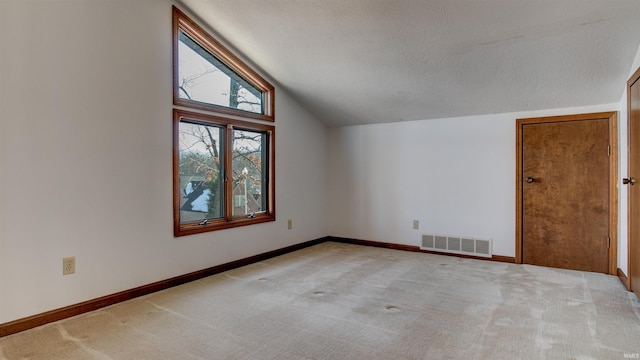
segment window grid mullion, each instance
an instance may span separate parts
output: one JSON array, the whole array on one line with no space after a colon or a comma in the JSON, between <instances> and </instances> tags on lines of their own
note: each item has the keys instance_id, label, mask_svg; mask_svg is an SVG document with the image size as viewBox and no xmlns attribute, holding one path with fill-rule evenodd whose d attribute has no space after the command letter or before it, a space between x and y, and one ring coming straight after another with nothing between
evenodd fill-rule
<instances>
[{"instance_id":1,"label":"window grid mullion","mask_svg":"<svg viewBox=\"0 0 640 360\"><path fill-rule=\"evenodd\" d=\"M225 129L225 142L224 149L225 165L224 163L225 171L225 217L227 221L233 221L233 200L234 202L233 193L233 175L232 160L233 138L233 125L227 125Z\"/></svg>"}]
</instances>

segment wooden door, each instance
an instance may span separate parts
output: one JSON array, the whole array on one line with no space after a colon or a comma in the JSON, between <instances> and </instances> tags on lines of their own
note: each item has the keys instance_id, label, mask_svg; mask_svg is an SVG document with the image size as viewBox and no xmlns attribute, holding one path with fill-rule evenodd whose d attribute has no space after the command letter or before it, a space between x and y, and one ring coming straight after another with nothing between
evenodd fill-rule
<instances>
[{"instance_id":1,"label":"wooden door","mask_svg":"<svg viewBox=\"0 0 640 360\"><path fill-rule=\"evenodd\" d=\"M610 259L611 207L610 194L611 190L610 123L610 113L575 116L518 120L520 161L519 166L520 225L516 249L520 251L520 262L543 266L606 273L611 273Z\"/></svg>"},{"instance_id":2,"label":"wooden door","mask_svg":"<svg viewBox=\"0 0 640 360\"><path fill-rule=\"evenodd\" d=\"M629 167L628 172L629 178L623 181L629 185L628 190L628 273L628 288L632 291L640 298L640 191L640 183L635 182L640 180L640 80L640 68L628 82L628 124L629 142L628 155Z\"/></svg>"}]
</instances>

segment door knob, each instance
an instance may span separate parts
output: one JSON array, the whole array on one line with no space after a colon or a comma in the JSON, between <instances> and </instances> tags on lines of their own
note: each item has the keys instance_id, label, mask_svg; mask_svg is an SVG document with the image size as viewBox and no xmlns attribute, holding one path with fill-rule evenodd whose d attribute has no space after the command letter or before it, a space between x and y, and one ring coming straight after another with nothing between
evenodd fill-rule
<instances>
[{"instance_id":1,"label":"door knob","mask_svg":"<svg viewBox=\"0 0 640 360\"><path fill-rule=\"evenodd\" d=\"M627 184L634 185L636 182L635 178L633 177L629 178L623 178L623 184Z\"/></svg>"},{"instance_id":2,"label":"door knob","mask_svg":"<svg viewBox=\"0 0 640 360\"><path fill-rule=\"evenodd\" d=\"M527 177L526 180L527 183L533 183L535 181L533 177Z\"/></svg>"}]
</instances>

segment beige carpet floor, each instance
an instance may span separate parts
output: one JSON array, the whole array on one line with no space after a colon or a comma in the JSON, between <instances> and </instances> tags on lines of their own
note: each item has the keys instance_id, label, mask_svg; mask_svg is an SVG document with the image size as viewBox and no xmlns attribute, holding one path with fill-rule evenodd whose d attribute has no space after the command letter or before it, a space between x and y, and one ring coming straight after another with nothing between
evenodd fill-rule
<instances>
[{"instance_id":1,"label":"beige carpet floor","mask_svg":"<svg viewBox=\"0 0 640 360\"><path fill-rule=\"evenodd\" d=\"M328 242L275 258L0 339L0 359L303 359L622 359L635 357L640 351L640 303L615 277L601 274L492 262Z\"/></svg>"}]
</instances>

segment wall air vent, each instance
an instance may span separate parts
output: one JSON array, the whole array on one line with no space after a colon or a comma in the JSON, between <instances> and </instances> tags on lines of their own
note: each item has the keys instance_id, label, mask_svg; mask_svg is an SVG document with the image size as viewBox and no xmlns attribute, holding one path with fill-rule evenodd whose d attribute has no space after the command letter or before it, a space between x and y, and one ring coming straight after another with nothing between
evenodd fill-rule
<instances>
[{"instance_id":1,"label":"wall air vent","mask_svg":"<svg viewBox=\"0 0 640 360\"><path fill-rule=\"evenodd\" d=\"M465 236L439 235L433 234L423 234L420 249L448 253L460 254L491 258L492 256L492 239L488 239L476 238Z\"/></svg>"}]
</instances>

